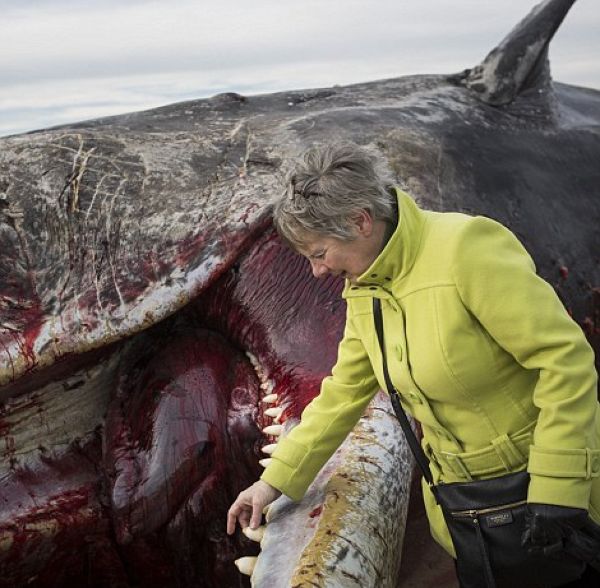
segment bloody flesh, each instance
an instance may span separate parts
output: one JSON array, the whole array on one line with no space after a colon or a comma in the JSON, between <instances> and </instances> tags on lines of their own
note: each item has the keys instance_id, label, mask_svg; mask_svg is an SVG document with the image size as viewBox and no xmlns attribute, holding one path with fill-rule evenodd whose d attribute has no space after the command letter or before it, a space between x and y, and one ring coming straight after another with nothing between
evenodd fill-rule
<instances>
[{"instance_id":1,"label":"bloody flesh","mask_svg":"<svg viewBox=\"0 0 600 588\"><path fill-rule=\"evenodd\" d=\"M340 280L312 280L307 262L284 246L271 230L265 232L252 248L209 289L182 312L122 343L113 353L117 359L104 420L90 438L82 441L87 450L83 459L79 445L71 443L60 456L40 454L26 464L17 464L1 484L7 514L0 531L12 544L2 562L3 575L0 586L123 586L243 586L246 582L231 563L237 557L257 551L243 536L226 537L224 524L226 511L236 494L260 475L260 448L266 441L260 430L266 423L260 398L260 382L271 381L288 418L296 418L318 390L320 381L331 369L344 324L345 305L340 298ZM37 555L31 553L38 543L25 531L36 526L49 529ZM35 392L21 394L14 407L35 403ZM16 521L14 508L21 495L35 495L21 506ZM261 366L260 378L246 354L251 353ZM95 566L106 565L105 572L91 572L90 553Z\"/></svg>"}]
</instances>

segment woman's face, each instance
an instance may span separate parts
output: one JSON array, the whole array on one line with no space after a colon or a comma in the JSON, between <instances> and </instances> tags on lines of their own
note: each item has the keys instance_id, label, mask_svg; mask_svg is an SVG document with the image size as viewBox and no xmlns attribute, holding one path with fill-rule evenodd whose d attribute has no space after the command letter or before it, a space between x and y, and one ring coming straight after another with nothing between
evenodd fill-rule
<instances>
[{"instance_id":1,"label":"woman's face","mask_svg":"<svg viewBox=\"0 0 600 588\"><path fill-rule=\"evenodd\" d=\"M368 269L383 248L383 242L386 225L380 221L373 221L368 212L364 211L353 223L355 238L350 241L344 240L334 237L324 236L317 233L308 233L303 240L303 246L298 248L299 252L309 260L313 274L316 278L321 278L330 274L336 276L349 279L353 283Z\"/></svg>"},{"instance_id":2,"label":"woman's face","mask_svg":"<svg viewBox=\"0 0 600 588\"><path fill-rule=\"evenodd\" d=\"M335 238L316 235L306 242L300 253L308 259L314 276L318 278L324 277L329 274L349 279L353 282L369 267L374 259L365 253L357 240L345 241Z\"/></svg>"}]
</instances>

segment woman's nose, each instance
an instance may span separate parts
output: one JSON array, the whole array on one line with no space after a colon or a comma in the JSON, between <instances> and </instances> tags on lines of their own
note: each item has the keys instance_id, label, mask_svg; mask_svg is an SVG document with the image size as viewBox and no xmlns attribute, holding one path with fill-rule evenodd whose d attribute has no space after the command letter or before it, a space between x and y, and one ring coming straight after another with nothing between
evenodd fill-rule
<instances>
[{"instance_id":1,"label":"woman's nose","mask_svg":"<svg viewBox=\"0 0 600 588\"><path fill-rule=\"evenodd\" d=\"M311 260L311 267L313 276L317 278L324 277L329 271L326 265L322 263L317 260Z\"/></svg>"}]
</instances>

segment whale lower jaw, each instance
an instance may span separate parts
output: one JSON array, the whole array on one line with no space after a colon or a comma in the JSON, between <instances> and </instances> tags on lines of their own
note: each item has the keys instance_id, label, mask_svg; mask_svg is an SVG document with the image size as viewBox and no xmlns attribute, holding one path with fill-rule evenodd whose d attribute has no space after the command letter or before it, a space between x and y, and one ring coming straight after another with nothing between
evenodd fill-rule
<instances>
[{"instance_id":1,"label":"whale lower jaw","mask_svg":"<svg viewBox=\"0 0 600 588\"><path fill-rule=\"evenodd\" d=\"M413 459L386 395L379 391L353 431L320 472L301 501L295 502L283 495L267 509L266 525L255 533L247 532L247 536L260 541L261 550L258 557L239 560L238 567L250 576L253 587L286 588L292 586L352 586L386 588L395 586L399 572L409 497Z\"/></svg>"}]
</instances>

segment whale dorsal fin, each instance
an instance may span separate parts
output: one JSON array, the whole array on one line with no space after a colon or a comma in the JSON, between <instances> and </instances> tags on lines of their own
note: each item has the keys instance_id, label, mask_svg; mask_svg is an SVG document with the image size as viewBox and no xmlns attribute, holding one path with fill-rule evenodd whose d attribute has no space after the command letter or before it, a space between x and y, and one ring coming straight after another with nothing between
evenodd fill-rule
<instances>
[{"instance_id":1,"label":"whale dorsal fin","mask_svg":"<svg viewBox=\"0 0 600 588\"><path fill-rule=\"evenodd\" d=\"M462 83L475 92L480 100L491 105L498 106L508 104L514 100L519 93L527 89L550 87L550 75L548 57L548 45L575 0L546 0L534 7L530 13L512 29L502 42L489 53L482 63L470 70L466 71Z\"/></svg>"}]
</instances>

